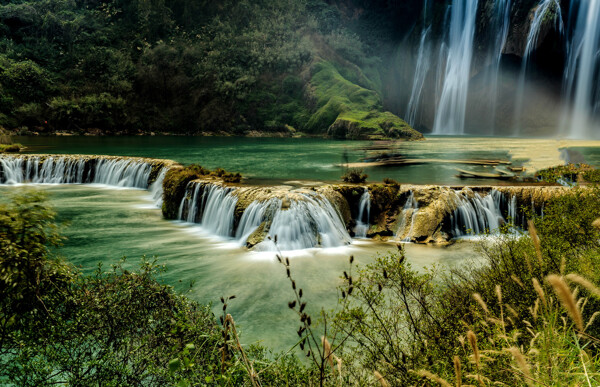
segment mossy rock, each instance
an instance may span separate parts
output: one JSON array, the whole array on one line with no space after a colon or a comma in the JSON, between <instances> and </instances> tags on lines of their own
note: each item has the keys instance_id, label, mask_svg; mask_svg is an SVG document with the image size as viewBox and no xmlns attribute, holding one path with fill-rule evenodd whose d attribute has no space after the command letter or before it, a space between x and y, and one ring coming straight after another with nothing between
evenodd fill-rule
<instances>
[{"instance_id":1,"label":"mossy rock","mask_svg":"<svg viewBox=\"0 0 600 387\"><path fill-rule=\"evenodd\" d=\"M251 248L252 248L263 241L264 241L267 236L268 232L267 221L265 221L249 236L246 242L246 247L250 249Z\"/></svg>"},{"instance_id":2,"label":"mossy rock","mask_svg":"<svg viewBox=\"0 0 600 387\"><path fill-rule=\"evenodd\" d=\"M396 139L419 140L423 139L423 135L409 126L406 122L391 112L383 111L381 98L377 91L360 86L352 82L342 75L343 72L333 62L319 61L311 69L311 77L308 92L315 105L316 110L312 115L306 126L306 130L312 133L326 133L333 138L344 139Z\"/></svg>"},{"instance_id":3,"label":"mossy rock","mask_svg":"<svg viewBox=\"0 0 600 387\"><path fill-rule=\"evenodd\" d=\"M162 210L163 214L166 219L176 219L179 209L180 204L185 194L188 183L193 180L197 179L199 175L189 169L183 168L172 168L166 173L163 183L163 201Z\"/></svg>"}]
</instances>

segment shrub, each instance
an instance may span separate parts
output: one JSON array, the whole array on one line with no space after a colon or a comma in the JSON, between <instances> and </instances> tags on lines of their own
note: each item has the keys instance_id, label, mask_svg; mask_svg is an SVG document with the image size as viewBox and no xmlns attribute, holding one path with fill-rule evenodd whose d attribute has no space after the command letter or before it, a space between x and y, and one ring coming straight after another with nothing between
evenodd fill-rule
<instances>
[{"instance_id":1,"label":"shrub","mask_svg":"<svg viewBox=\"0 0 600 387\"><path fill-rule=\"evenodd\" d=\"M343 181L349 183L358 184L365 183L368 176L367 174L364 174L362 169L354 168L349 168L341 177Z\"/></svg>"},{"instance_id":2,"label":"shrub","mask_svg":"<svg viewBox=\"0 0 600 387\"><path fill-rule=\"evenodd\" d=\"M21 144L0 144L0 153L16 153L20 152L23 147Z\"/></svg>"}]
</instances>

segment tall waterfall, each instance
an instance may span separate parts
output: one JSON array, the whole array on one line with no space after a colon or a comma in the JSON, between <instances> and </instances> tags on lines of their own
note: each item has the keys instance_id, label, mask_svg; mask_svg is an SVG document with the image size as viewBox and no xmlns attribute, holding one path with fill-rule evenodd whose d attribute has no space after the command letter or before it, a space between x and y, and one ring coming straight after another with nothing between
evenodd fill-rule
<instances>
[{"instance_id":1,"label":"tall waterfall","mask_svg":"<svg viewBox=\"0 0 600 387\"><path fill-rule=\"evenodd\" d=\"M355 236L358 238L366 238L369 227L370 211L371 201L369 192L367 188L365 188L364 192L361 196L359 204L359 208L357 217L356 221L356 225L354 229Z\"/></svg>"},{"instance_id":2,"label":"tall waterfall","mask_svg":"<svg viewBox=\"0 0 600 387\"><path fill-rule=\"evenodd\" d=\"M67 156L48 156L44 157L36 156L0 156L0 184L21 184L25 183L64 184L87 183L103 184L120 187L139 188L148 188L148 182L152 169L152 164L143 160L126 158L91 158Z\"/></svg>"},{"instance_id":3,"label":"tall waterfall","mask_svg":"<svg viewBox=\"0 0 600 387\"><path fill-rule=\"evenodd\" d=\"M517 211L516 204L516 198L511 198L508 202L503 194L496 190L492 190L487 195L483 196L478 193L473 193L471 197L462 193L457 193L456 199L458 204L450 218L452 234L456 237L477 234L492 233L497 232L502 224L508 223L506 217L512 218L512 223L516 222Z\"/></svg>"},{"instance_id":4,"label":"tall waterfall","mask_svg":"<svg viewBox=\"0 0 600 387\"><path fill-rule=\"evenodd\" d=\"M444 84L435 117L433 133L449 135L464 134L464 128L467 98L473 49L473 41L475 29L475 19L477 11L478 0L453 0L452 4L448 56L446 64Z\"/></svg>"},{"instance_id":5,"label":"tall waterfall","mask_svg":"<svg viewBox=\"0 0 600 387\"><path fill-rule=\"evenodd\" d=\"M568 56L564 74L564 87L567 101L565 113L563 119L563 133L574 138L586 138L599 135L592 129L599 127L600 105L600 0L572 0L572 6L577 10L570 15L575 19L573 33L567 49Z\"/></svg>"},{"instance_id":6,"label":"tall waterfall","mask_svg":"<svg viewBox=\"0 0 600 387\"><path fill-rule=\"evenodd\" d=\"M406 120L408 124L414 127L416 123L417 113L420 105L422 92L424 85L426 76L429 70L431 50L430 43L428 36L431 30L431 27L427 27L422 31L417 61L416 70L414 77L412 89L409 101L407 107Z\"/></svg>"},{"instance_id":7,"label":"tall waterfall","mask_svg":"<svg viewBox=\"0 0 600 387\"><path fill-rule=\"evenodd\" d=\"M486 110L489 114L487 120L488 134L494 134L495 130L496 110L498 95L498 84L502 52L507 41L510 24L510 18L511 0L495 0L492 13L491 37L487 60L489 63L484 75L486 85L488 85L486 105Z\"/></svg>"},{"instance_id":8,"label":"tall waterfall","mask_svg":"<svg viewBox=\"0 0 600 387\"><path fill-rule=\"evenodd\" d=\"M514 124L515 134L520 134L521 124L521 118L523 111L523 106L525 98L527 73L530 57L533 52L538 46L538 40L540 31L549 13L555 11L554 18L555 28L562 32L564 31L564 27L562 19L562 11L558 0L541 0L535 10L528 33L525 51L522 59L522 63L519 77L515 102L515 109Z\"/></svg>"}]
</instances>

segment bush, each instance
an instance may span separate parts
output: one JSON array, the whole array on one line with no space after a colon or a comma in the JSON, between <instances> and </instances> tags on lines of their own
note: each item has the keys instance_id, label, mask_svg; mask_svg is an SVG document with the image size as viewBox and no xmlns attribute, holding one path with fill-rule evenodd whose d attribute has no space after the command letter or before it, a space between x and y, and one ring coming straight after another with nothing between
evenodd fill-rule
<instances>
[{"instance_id":1,"label":"bush","mask_svg":"<svg viewBox=\"0 0 600 387\"><path fill-rule=\"evenodd\" d=\"M362 169L354 168L349 168L341 177L344 182L349 183L358 184L365 183L368 176L367 174L363 174L363 170Z\"/></svg>"},{"instance_id":2,"label":"bush","mask_svg":"<svg viewBox=\"0 0 600 387\"><path fill-rule=\"evenodd\" d=\"M21 144L0 144L0 153L16 153L20 152L23 147Z\"/></svg>"},{"instance_id":3,"label":"bush","mask_svg":"<svg viewBox=\"0 0 600 387\"><path fill-rule=\"evenodd\" d=\"M226 300L223 310L225 323L218 324L209 306L201 305L174 291L172 287L160 283L158 279L164 268L144 259L138 269L129 271L124 260L104 271L101 264L93 275L85 276L61 259L51 254L49 248L58 245L62 239L56 231L53 212L45 205L43 193L28 192L14 197L10 205L0 205L0 384L26 386L49 385L134 385L139 386L250 385L250 364L264 382L278 386L283 379L292 385L308 385L310 374L295 357L288 355L280 356L277 362L271 362L268 351L256 345L246 351L242 350L231 316L226 314Z\"/></svg>"}]
</instances>

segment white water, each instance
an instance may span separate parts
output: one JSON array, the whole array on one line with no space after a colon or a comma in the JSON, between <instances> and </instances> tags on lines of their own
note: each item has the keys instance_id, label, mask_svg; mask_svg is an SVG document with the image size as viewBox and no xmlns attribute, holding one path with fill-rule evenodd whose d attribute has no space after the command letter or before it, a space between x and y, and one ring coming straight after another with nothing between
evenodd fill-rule
<instances>
[{"instance_id":1,"label":"white water","mask_svg":"<svg viewBox=\"0 0 600 387\"><path fill-rule=\"evenodd\" d=\"M495 130L496 108L498 93L498 82L502 53L507 40L510 24L510 18L511 0L495 0L493 9L492 36L488 53L488 57L489 65L485 74L485 84L487 88L487 95L488 99L486 109L489 113L488 120L488 134L494 134Z\"/></svg>"},{"instance_id":2,"label":"white water","mask_svg":"<svg viewBox=\"0 0 600 387\"><path fill-rule=\"evenodd\" d=\"M598 73L600 65L600 0L572 1L579 6L577 14L573 36L568 48L568 56L564 79L567 101L566 113L563 122L563 132L572 138L582 138L597 137L598 115L600 108L600 77Z\"/></svg>"},{"instance_id":3,"label":"white water","mask_svg":"<svg viewBox=\"0 0 600 387\"><path fill-rule=\"evenodd\" d=\"M479 193L465 192L467 193L460 192L456 194L457 207L451 217L451 229L454 237L458 237L468 235L492 233L498 232L501 225L508 223L504 215L505 213L512 223L515 223L517 218L517 204L516 197L513 197L507 202L503 194L496 190L492 190L486 195L480 195Z\"/></svg>"},{"instance_id":4,"label":"white water","mask_svg":"<svg viewBox=\"0 0 600 387\"><path fill-rule=\"evenodd\" d=\"M411 94L407 107L406 120L410 126L415 127L418 110L420 106L422 92L425 81L430 65L430 52L431 48L428 38L431 28L430 26L422 31L417 61Z\"/></svg>"},{"instance_id":5,"label":"white water","mask_svg":"<svg viewBox=\"0 0 600 387\"><path fill-rule=\"evenodd\" d=\"M153 201L156 207L159 208L162 206L163 200L163 182L167 172L168 172L169 168L163 167L157 176L156 180L148 187Z\"/></svg>"},{"instance_id":6,"label":"white water","mask_svg":"<svg viewBox=\"0 0 600 387\"><path fill-rule=\"evenodd\" d=\"M444 84L439 104L435 116L433 134L451 135L464 134L464 127L467 98L473 49L473 41L475 29L475 21L477 10L478 0L453 0L452 4L448 56L446 64Z\"/></svg>"},{"instance_id":7,"label":"white water","mask_svg":"<svg viewBox=\"0 0 600 387\"><path fill-rule=\"evenodd\" d=\"M208 183L200 183L192 181L188 185L186 189L186 194L182 200L179 208L178 219L191 223L199 223L203 229L214 235L225 237L234 237L233 229L234 223L234 212L237 201L237 197L233 194L234 190L230 188Z\"/></svg>"},{"instance_id":8,"label":"white water","mask_svg":"<svg viewBox=\"0 0 600 387\"><path fill-rule=\"evenodd\" d=\"M256 251L273 251L280 250L284 251L306 249L313 247L320 247L327 248L344 246L351 243L351 238L347 231L339 213L328 200L317 195L318 194L303 194L302 200L292 200L288 209L279 208L273 218L268 234L269 238L256 246ZM277 236L277 244L273 243Z\"/></svg>"},{"instance_id":9,"label":"white water","mask_svg":"<svg viewBox=\"0 0 600 387\"><path fill-rule=\"evenodd\" d=\"M238 241L240 245L245 245L249 237L262 223L266 221L270 213L272 213L281 207L281 200L274 198L266 201L253 201L245 210L238 225L235 237Z\"/></svg>"},{"instance_id":10,"label":"white water","mask_svg":"<svg viewBox=\"0 0 600 387\"><path fill-rule=\"evenodd\" d=\"M519 77L515 102L515 108L514 125L516 132L519 136L521 128L521 120L526 89L526 82L527 72L530 56L538 46L538 40L540 31L549 12L555 12L554 17L555 27L562 33L564 29L562 18L562 12L558 0L541 0L535 10L530 26L525 51L522 60L521 70Z\"/></svg>"},{"instance_id":11,"label":"white water","mask_svg":"<svg viewBox=\"0 0 600 387\"><path fill-rule=\"evenodd\" d=\"M189 182L186 193L180 204L178 215L178 219L191 223L199 223L203 229L214 235L234 239L239 245L245 245L249 236L265 221L268 228L265 232L268 238L254 247L255 251L282 251L306 249L316 247L339 247L351 243L351 238L339 213L328 200L315 193L301 193L301 200L290 200L289 208L285 207L280 199L274 198L264 201L255 201L249 204L242 215L236 230L234 230L235 218L234 213L238 198L235 194L235 189L208 183ZM277 236L277 244L273 242Z\"/></svg>"},{"instance_id":12,"label":"white water","mask_svg":"<svg viewBox=\"0 0 600 387\"><path fill-rule=\"evenodd\" d=\"M355 237L360 238L367 238L367 232L369 228L370 212L371 201L369 191L365 188L364 192L361 196L358 213L354 230Z\"/></svg>"},{"instance_id":13,"label":"white water","mask_svg":"<svg viewBox=\"0 0 600 387\"><path fill-rule=\"evenodd\" d=\"M400 214L400 224L396 233L397 237L402 239L402 241L407 242L411 242L414 225L414 221L419 209L418 203L414 196L413 191L410 191L410 194L406 201ZM409 223L410 219L410 225L407 232L406 228Z\"/></svg>"},{"instance_id":14,"label":"white water","mask_svg":"<svg viewBox=\"0 0 600 387\"><path fill-rule=\"evenodd\" d=\"M103 184L118 187L141 188L148 188L148 181L152 168L151 164L143 161L132 159L107 159L101 158L92 160L81 158L54 156L47 157L43 160L37 156L29 157L0 157L0 184L22 184L26 183L43 184L75 184L88 183ZM95 162L95 168L91 167Z\"/></svg>"}]
</instances>

